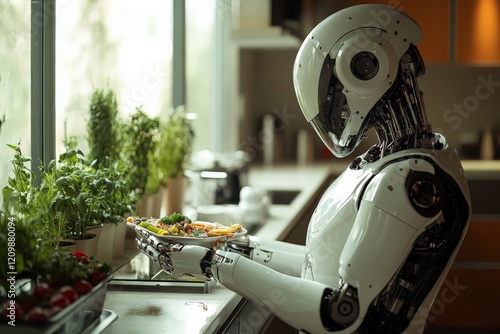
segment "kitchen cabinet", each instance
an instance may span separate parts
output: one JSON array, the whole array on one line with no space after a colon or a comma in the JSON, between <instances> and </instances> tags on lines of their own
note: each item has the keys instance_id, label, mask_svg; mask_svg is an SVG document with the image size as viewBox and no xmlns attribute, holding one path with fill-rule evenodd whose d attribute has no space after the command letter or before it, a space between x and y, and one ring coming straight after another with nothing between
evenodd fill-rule
<instances>
[{"instance_id":1,"label":"kitchen cabinet","mask_svg":"<svg viewBox=\"0 0 500 334\"><path fill-rule=\"evenodd\" d=\"M276 20L284 26L271 26L265 29L256 29L254 35L233 33L228 41L229 48L227 53L225 106L235 120L231 122L238 131L235 140L239 148L252 153L253 162L262 163L269 132L263 129L263 119L267 114L290 115L274 134L276 142L280 143L275 150L281 150L276 155L277 163L297 162L296 148L299 130L307 130L311 135L315 161L334 160L304 118L296 100L292 79L293 62L305 34L328 15L347 6L368 3L392 4L414 17L423 30L423 38L419 47L427 67L427 74L420 79L421 88L424 93L429 118L434 127L446 135L453 146L460 147L466 134L480 132L487 122L494 127L498 124L498 95L493 86L484 86L484 82L498 83L499 68L493 65L500 63L500 54L491 58L479 59L477 53L469 54L474 49L472 20L484 5L482 1L441 1L423 0L415 1L405 0L390 2L379 0L364 1L358 0L347 0L331 2L311 0L303 0L298 23L301 27L287 33L287 22ZM373 133L368 133L369 142L364 140L356 153L360 153L373 143L376 137ZM500 41L495 35L488 38L490 47L496 48ZM456 4L456 21L451 19L451 3ZM488 94L486 98L479 100L475 95L479 92ZM498 32L493 23L490 33ZM487 62L491 66L473 66ZM463 108L463 112L458 113L456 108ZM283 2L275 0L272 4Z\"/></svg>"},{"instance_id":2,"label":"kitchen cabinet","mask_svg":"<svg viewBox=\"0 0 500 334\"><path fill-rule=\"evenodd\" d=\"M413 17L422 29L423 33L423 40L418 46L425 62L436 63L449 63L475 65L488 65L500 63L500 41L497 35L500 25L500 2L488 0L476 0L462 1L452 0L444 1L422 0L417 1L407 0L391 1L373 0L369 1L363 0L350 0L348 5L355 5L365 3L375 3L389 5L401 10Z\"/></svg>"},{"instance_id":3,"label":"kitchen cabinet","mask_svg":"<svg viewBox=\"0 0 500 334\"><path fill-rule=\"evenodd\" d=\"M418 47L425 62L430 62L445 63L450 61L450 18L449 1L443 1L425 0L413 1L409 0L389 1L373 0L369 1L355 0L349 0L349 6L369 3L374 4L382 4L391 6L404 12L414 18L421 28L423 32L423 38Z\"/></svg>"},{"instance_id":4,"label":"kitchen cabinet","mask_svg":"<svg viewBox=\"0 0 500 334\"><path fill-rule=\"evenodd\" d=\"M500 318L498 312L500 305L500 243L498 238L500 234L500 218L489 218L473 217L469 229L452 268L448 274L444 284L437 296L428 318L428 326L430 330L454 329L459 330L469 329L471 333L476 333L480 330L491 333L500 331Z\"/></svg>"},{"instance_id":5,"label":"kitchen cabinet","mask_svg":"<svg viewBox=\"0 0 500 334\"><path fill-rule=\"evenodd\" d=\"M480 0L468 1L456 1L457 8L456 27L456 62L460 64L476 64L480 65L493 64L498 64L500 61L500 41L498 37L498 32L500 29L500 1Z\"/></svg>"}]
</instances>

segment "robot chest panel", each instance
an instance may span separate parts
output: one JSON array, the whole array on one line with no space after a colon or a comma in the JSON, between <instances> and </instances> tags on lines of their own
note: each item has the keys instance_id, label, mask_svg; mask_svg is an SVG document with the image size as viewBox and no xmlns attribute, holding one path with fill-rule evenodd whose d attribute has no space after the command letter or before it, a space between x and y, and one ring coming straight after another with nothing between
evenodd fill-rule
<instances>
[{"instance_id":1,"label":"robot chest panel","mask_svg":"<svg viewBox=\"0 0 500 334\"><path fill-rule=\"evenodd\" d=\"M360 191L371 175L371 173L366 171L349 171L343 173L327 190L322 197L311 219L309 226L306 245L307 252L306 261L304 268L304 277L330 284L338 278L339 259L355 221L357 210L356 205Z\"/></svg>"}]
</instances>

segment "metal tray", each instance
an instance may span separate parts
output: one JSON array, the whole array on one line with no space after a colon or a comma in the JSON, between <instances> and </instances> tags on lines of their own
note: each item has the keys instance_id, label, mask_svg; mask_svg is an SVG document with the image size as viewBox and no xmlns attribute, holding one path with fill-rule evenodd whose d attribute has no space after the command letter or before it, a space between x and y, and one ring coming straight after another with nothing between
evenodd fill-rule
<instances>
[{"instance_id":1,"label":"metal tray","mask_svg":"<svg viewBox=\"0 0 500 334\"><path fill-rule=\"evenodd\" d=\"M46 322L38 324L32 324L25 322L16 319L15 326L8 325L5 321L0 324L0 331L2 334L13 333L39 334L82 333L90 327L94 322L100 318L102 312L108 284L112 277L111 274L96 285L88 294L82 296L59 313L52 317Z\"/></svg>"}]
</instances>

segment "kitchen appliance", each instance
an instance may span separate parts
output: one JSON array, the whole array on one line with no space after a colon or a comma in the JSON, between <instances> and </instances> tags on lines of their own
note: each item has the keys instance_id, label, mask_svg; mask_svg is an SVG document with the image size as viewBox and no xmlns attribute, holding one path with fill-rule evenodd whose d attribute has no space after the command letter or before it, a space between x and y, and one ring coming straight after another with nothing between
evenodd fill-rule
<instances>
[{"instance_id":1,"label":"kitchen appliance","mask_svg":"<svg viewBox=\"0 0 500 334\"><path fill-rule=\"evenodd\" d=\"M197 207L201 205L226 204L238 204L240 191L248 183L248 171L249 155L242 150L228 153L219 153L205 150L193 154L191 158L191 167L186 171L189 181L189 185L187 199L190 200L193 207Z\"/></svg>"}]
</instances>

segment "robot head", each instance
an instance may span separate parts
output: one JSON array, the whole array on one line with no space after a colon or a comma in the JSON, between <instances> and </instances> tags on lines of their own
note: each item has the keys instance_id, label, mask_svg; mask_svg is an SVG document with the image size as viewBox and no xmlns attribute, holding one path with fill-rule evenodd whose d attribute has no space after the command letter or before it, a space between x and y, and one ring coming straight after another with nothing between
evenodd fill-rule
<instances>
[{"instance_id":1,"label":"robot head","mask_svg":"<svg viewBox=\"0 0 500 334\"><path fill-rule=\"evenodd\" d=\"M336 12L317 25L307 36L300 49L294 64L293 79L298 102L308 122L310 122L325 144L336 157L345 157L353 151L369 128L375 127L379 140L380 150L386 154L405 148L419 147L422 138L432 137L426 118L421 94L418 88L416 78L425 72L424 66L416 45L421 41L422 32L417 23L407 15L391 7L380 5L359 5Z\"/></svg>"}]
</instances>

